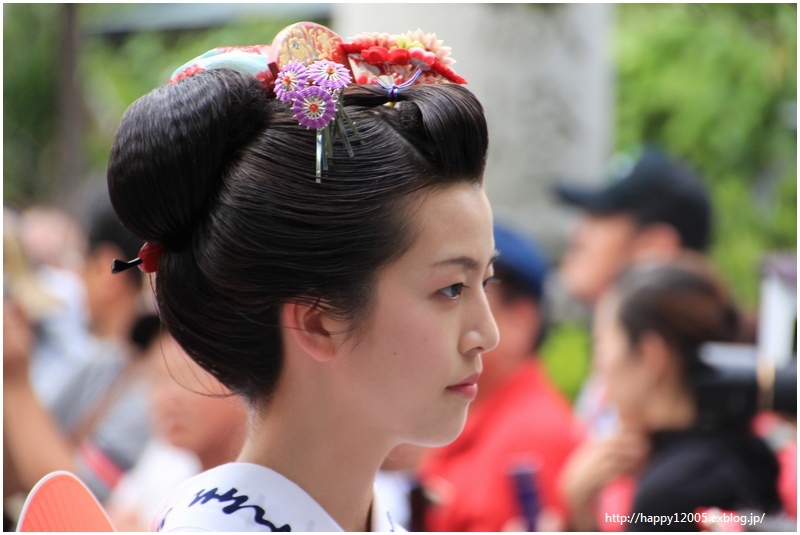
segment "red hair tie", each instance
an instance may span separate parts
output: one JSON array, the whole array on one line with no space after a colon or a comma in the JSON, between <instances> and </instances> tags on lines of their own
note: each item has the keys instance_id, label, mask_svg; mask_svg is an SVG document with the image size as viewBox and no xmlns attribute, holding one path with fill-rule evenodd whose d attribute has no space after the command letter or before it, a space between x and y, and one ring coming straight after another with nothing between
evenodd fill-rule
<instances>
[{"instance_id":1,"label":"red hair tie","mask_svg":"<svg viewBox=\"0 0 800 535\"><path fill-rule=\"evenodd\" d=\"M164 246L146 241L139 252L139 256L135 259L127 262L115 259L112 264L112 273L116 274L129 269L138 265L140 270L146 273L152 273L158 270L161 256Z\"/></svg>"}]
</instances>

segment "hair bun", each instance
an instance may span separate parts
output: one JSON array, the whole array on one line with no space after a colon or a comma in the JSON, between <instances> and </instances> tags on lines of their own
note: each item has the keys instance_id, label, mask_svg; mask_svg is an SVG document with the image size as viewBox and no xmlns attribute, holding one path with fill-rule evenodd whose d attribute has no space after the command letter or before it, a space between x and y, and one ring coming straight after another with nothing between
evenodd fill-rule
<instances>
[{"instance_id":1,"label":"hair bun","mask_svg":"<svg viewBox=\"0 0 800 535\"><path fill-rule=\"evenodd\" d=\"M221 178L239 149L249 141L262 123L255 119L266 112L266 95L254 77L225 69L205 72L156 89L134 102L123 117L112 147L108 170L109 193L114 207L123 223L141 239L174 246L188 239L222 182Z\"/></svg>"}]
</instances>

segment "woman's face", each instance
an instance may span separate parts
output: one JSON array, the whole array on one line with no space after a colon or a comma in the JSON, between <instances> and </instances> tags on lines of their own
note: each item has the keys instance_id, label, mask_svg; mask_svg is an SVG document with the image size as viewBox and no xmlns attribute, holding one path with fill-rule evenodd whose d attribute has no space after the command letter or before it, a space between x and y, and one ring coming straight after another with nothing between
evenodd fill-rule
<instances>
[{"instance_id":1,"label":"woman's face","mask_svg":"<svg viewBox=\"0 0 800 535\"><path fill-rule=\"evenodd\" d=\"M485 192L479 186L460 184L428 194L412 213L418 234L412 248L378 274L374 303L364 334L346 340L335 364L340 367L341 389L367 421L393 440L428 445L442 445L454 440L464 425L468 404L475 398L477 378L482 368L481 355L498 345L498 332L483 287L492 274L492 264L495 253L492 229L492 214Z\"/></svg>"},{"instance_id":2,"label":"woman's face","mask_svg":"<svg viewBox=\"0 0 800 535\"><path fill-rule=\"evenodd\" d=\"M601 299L595 312L593 328L594 349L593 366L605 382L610 400L617 408L622 419L630 423L641 423L642 415L647 403L648 396L651 392L651 383L645 360L639 355L634 355L624 330L618 319L616 299L613 295L606 295Z\"/></svg>"}]
</instances>

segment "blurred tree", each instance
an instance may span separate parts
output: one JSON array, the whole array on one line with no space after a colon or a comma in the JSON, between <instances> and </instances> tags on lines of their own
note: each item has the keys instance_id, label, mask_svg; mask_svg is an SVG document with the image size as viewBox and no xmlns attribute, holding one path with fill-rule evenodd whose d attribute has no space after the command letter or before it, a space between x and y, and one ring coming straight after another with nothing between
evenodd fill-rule
<instances>
[{"instance_id":1,"label":"blurred tree","mask_svg":"<svg viewBox=\"0 0 800 535\"><path fill-rule=\"evenodd\" d=\"M715 244L711 256L741 303L752 311L758 305L759 267L765 252L784 249L796 250L797 237L796 116L796 26L796 4L622 4L617 6L618 19L614 35L614 55L617 65L616 146L624 153L647 141L656 142L694 165L701 172L710 188L715 206ZM589 336L583 325L565 324L554 327L541 353L550 373L561 389L570 396L575 394L588 368L590 349Z\"/></svg>"},{"instance_id":2,"label":"blurred tree","mask_svg":"<svg viewBox=\"0 0 800 535\"><path fill-rule=\"evenodd\" d=\"M3 156L4 174L3 181L5 203L23 205L44 196L53 178L47 169L48 158L52 158L57 120L57 52L60 35L61 17L60 6L55 4L3 4L3 51L4 73L3 110L4 117Z\"/></svg>"},{"instance_id":3,"label":"blurred tree","mask_svg":"<svg viewBox=\"0 0 800 535\"><path fill-rule=\"evenodd\" d=\"M90 36L86 41L82 75L93 128L89 134L90 161L97 167L105 168L114 134L124 111L134 100L166 82L174 70L187 61L217 46L262 43L269 44L273 36L284 27L295 21L282 19L256 19L210 29L174 31L147 31L109 36L99 34Z\"/></svg>"},{"instance_id":4,"label":"blurred tree","mask_svg":"<svg viewBox=\"0 0 800 535\"><path fill-rule=\"evenodd\" d=\"M259 15L224 24L210 20L206 27L176 28L168 31L104 32L94 24L97 20L129 17L143 7L135 4L84 4L68 6L56 4L4 4L4 198L7 203L23 206L36 202L69 203L67 197L76 187L63 174L65 164L76 168L84 180L103 175L114 134L124 110L137 98L165 82L174 68L216 46L269 42L278 31L295 20L286 19L286 7L280 16ZM79 85L80 96L64 106L63 61L59 61L68 43L69 12L76 16L72 21L79 36L80 58L72 73ZM87 124L81 131L85 139L69 135L70 127L80 128L84 119ZM77 116L75 107L87 115Z\"/></svg>"}]
</instances>

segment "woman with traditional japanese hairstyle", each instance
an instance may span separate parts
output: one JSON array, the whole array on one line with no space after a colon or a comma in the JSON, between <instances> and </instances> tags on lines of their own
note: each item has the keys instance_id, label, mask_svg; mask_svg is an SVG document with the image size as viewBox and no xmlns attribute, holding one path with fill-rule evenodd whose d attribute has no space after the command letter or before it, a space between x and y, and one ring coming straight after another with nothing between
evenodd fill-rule
<instances>
[{"instance_id":1,"label":"woman with traditional japanese hairstyle","mask_svg":"<svg viewBox=\"0 0 800 535\"><path fill-rule=\"evenodd\" d=\"M238 461L200 474L174 491L156 520L158 529L234 531L267 530L393 530L398 528L373 495L373 479L384 457L398 443L443 445L459 435L481 370L481 354L494 348L499 336L483 288L492 278L494 251L491 211L481 183L489 138L481 105L465 87L440 78L452 74L445 60L448 52L434 36L419 33L415 40L370 34L337 49L359 59L378 49L396 50L405 46L410 53L396 54L409 76L395 76L393 83L354 84L328 91L318 76L314 80L333 97L298 90L321 66L283 62L255 75L203 63L189 64L174 81L138 99L125 113L112 149L108 175L110 197L124 225L146 242L138 260L115 268L137 264L155 275L155 294L163 323L196 362L249 403L252 415L248 436ZM329 124L303 122L309 115L319 119L331 101L337 104ZM376 62L366 69L399 72L398 65ZM333 78L337 67L324 65Z\"/></svg>"}]
</instances>

